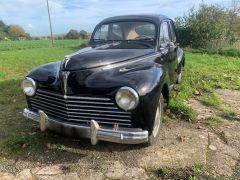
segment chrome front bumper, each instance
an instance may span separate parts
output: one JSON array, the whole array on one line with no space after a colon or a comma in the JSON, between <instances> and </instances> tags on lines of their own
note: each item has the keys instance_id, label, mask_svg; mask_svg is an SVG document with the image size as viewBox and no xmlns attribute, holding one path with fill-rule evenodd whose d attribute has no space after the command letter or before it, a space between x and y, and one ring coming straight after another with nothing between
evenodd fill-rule
<instances>
[{"instance_id":1,"label":"chrome front bumper","mask_svg":"<svg viewBox=\"0 0 240 180\"><path fill-rule=\"evenodd\" d=\"M64 122L60 120L57 120L48 116L42 111L36 112L30 109L26 108L25 108L23 112L24 117L27 119L35 121L39 123L40 125L40 129L43 131L47 129L48 129L61 133L68 135L86 138L90 138L93 145L97 144L98 140L113 142L117 143L132 144L138 144L143 143L148 141L148 131L135 128L126 128L122 129L120 128L112 129L104 127L100 127L98 123L96 121L92 120L90 126L86 126L80 125L74 123L70 123Z\"/></svg>"}]
</instances>

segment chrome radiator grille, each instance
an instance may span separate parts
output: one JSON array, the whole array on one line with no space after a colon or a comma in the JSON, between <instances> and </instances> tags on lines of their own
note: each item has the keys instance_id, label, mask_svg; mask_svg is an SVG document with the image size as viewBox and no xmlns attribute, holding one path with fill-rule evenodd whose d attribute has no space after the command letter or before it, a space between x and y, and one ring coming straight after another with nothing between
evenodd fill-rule
<instances>
[{"instance_id":1,"label":"chrome radiator grille","mask_svg":"<svg viewBox=\"0 0 240 180\"><path fill-rule=\"evenodd\" d=\"M78 96L67 96L67 99L64 99L64 96L60 94L56 94L48 91L38 90L35 96L29 98L31 108L36 111L41 110L45 112L48 115L64 121L66 121L83 124L89 125L91 120L95 120L101 125L107 126L111 126L117 125L121 127L128 127L132 126L131 121L131 112L126 112L120 109L114 104L113 100L107 97L100 97Z\"/></svg>"}]
</instances>

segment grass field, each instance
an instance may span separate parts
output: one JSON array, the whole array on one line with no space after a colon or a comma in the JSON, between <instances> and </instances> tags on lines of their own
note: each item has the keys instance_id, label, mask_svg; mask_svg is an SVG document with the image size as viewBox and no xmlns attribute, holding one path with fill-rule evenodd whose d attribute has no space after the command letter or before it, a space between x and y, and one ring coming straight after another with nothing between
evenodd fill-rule
<instances>
[{"instance_id":1,"label":"grass field","mask_svg":"<svg viewBox=\"0 0 240 180\"><path fill-rule=\"evenodd\" d=\"M51 40L32 40L30 41L1 41L0 44L0 51L16 50L27 49L42 48L51 47L52 45L52 44ZM59 47L75 47L80 45L86 41L84 40L80 40L80 39L78 40L54 40L54 46Z\"/></svg>"},{"instance_id":2,"label":"grass field","mask_svg":"<svg viewBox=\"0 0 240 180\"><path fill-rule=\"evenodd\" d=\"M0 163L6 160L7 157L15 156L19 157L26 156L28 152L34 152L45 153L41 151L49 140L54 141L61 141L61 139L54 139L53 135L50 133L43 134L38 131L38 127L32 123L26 123L21 113L23 109L26 105L25 98L20 88L20 85L24 75L30 70L35 67L42 64L58 60L62 60L64 56L79 49L79 48L83 42L79 41L57 41L57 47L49 47L49 41L25 41L23 42L0 42L0 127ZM183 81L180 85L176 86L171 94L172 99L170 103L171 112L183 119L189 119L194 120L196 115L192 109L185 105L184 101L189 97L195 96L195 91L199 92L198 99L208 105L218 107L221 102L217 97L214 97L213 93L214 89L219 88L235 89L240 90L240 71L239 73L240 62L239 58L228 57L216 55L211 55L186 52L186 65L183 77Z\"/></svg>"}]
</instances>

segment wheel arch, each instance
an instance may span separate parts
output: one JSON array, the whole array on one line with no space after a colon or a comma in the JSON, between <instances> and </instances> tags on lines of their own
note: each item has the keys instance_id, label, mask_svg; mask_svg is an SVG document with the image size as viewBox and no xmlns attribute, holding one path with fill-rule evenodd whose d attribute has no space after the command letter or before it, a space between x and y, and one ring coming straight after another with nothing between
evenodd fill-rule
<instances>
[{"instance_id":1,"label":"wheel arch","mask_svg":"<svg viewBox=\"0 0 240 180\"><path fill-rule=\"evenodd\" d=\"M169 88L167 83L164 83L162 88L161 92L166 103L169 104L170 95L169 94Z\"/></svg>"}]
</instances>

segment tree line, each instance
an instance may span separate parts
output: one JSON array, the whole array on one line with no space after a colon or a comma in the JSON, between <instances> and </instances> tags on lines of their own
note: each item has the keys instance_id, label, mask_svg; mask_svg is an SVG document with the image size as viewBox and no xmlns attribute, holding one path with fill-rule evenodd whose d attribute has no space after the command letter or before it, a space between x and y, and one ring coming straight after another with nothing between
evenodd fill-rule
<instances>
[{"instance_id":1,"label":"tree line","mask_svg":"<svg viewBox=\"0 0 240 180\"><path fill-rule=\"evenodd\" d=\"M232 0L232 4L230 8L224 8L218 5L209 5L202 2L198 10L192 8L187 14L182 17L175 18L175 22L178 38L178 40L182 46L189 46L195 48L213 48L220 47L223 41L226 45L233 45L236 41L240 40L240 0Z\"/></svg>"},{"instance_id":2,"label":"tree line","mask_svg":"<svg viewBox=\"0 0 240 180\"><path fill-rule=\"evenodd\" d=\"M5 40L10 39L15 40L20 38L24 38L28 39L30 38L30 34L25 32L25 31L21 26L17 25L6 25L4 22L0 20L0 40Z\"/></svg>"},{"instance_id":3,"label":"tree line","mask_svg":"<svg viewBox=\"0 0 240 180\"><path fill-rule=\"evenodd\" d=\"M87 39L88 38L88 34L85 30L81 30L80 32L76 30L72 29L65 35L66 40L67 39L79 39L79 38L83 39Z\"/></svg>"},{"instance_id":4,"label":"tree line","mask_svg":"<svg viewBox=\"0 0 240 180\"><path fill-rule=\"evenodd\" d=\"M34 39L41 39L41 37L31 37L30 34L25 32L24 28L18 25L6 25L1 19L0 21L0 41L3 40L18 40L25 39L29 40ZM80 39L85 39L89 37L88 33L84 30L79 31L71 29L68 33L61 36L62 37L61 39L65 38L66 39L77 39L82 38ZM58 35L53 35L56 36ZM49 35L48 37L50 38Z\"/></svg>"}]
</instances>

